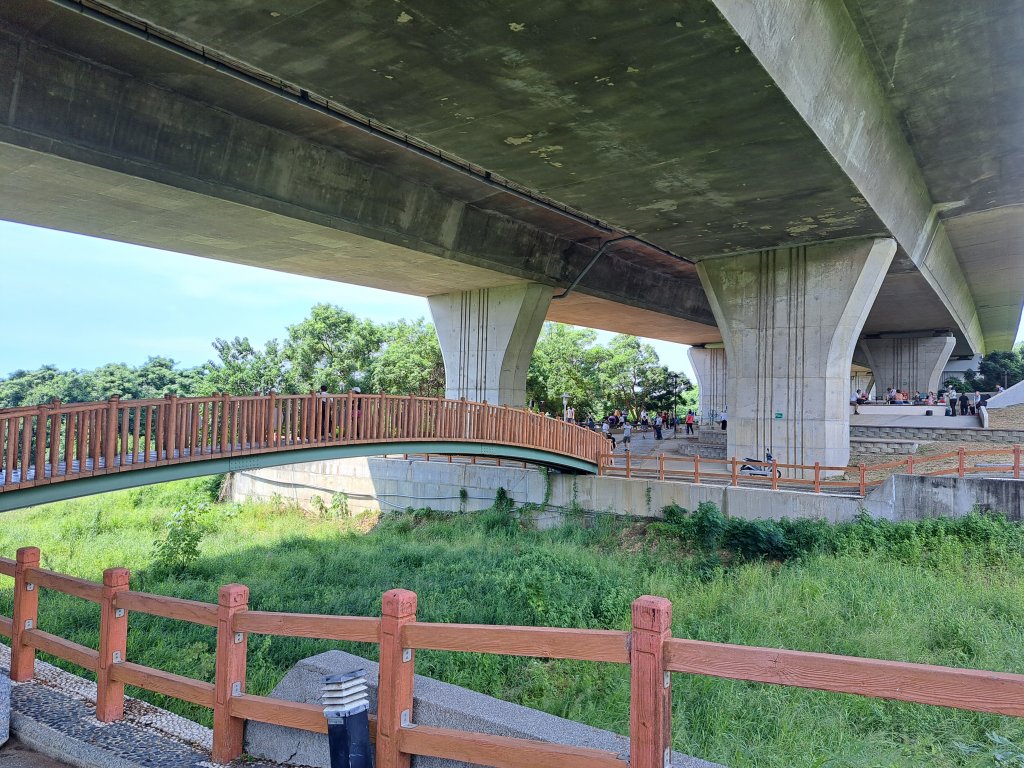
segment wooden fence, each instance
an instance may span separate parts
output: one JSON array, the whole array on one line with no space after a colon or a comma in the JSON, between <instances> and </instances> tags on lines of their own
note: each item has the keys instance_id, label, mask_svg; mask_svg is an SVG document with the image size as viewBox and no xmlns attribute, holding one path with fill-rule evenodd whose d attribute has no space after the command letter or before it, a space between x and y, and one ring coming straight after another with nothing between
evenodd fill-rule
<instances>
[{"instance_id":1,"label":"wooden fence","mask_svg":"<svg viewBox=\"0 0 1024 768\"><path fill-rule=\"evenodd\" d=\"M122 401L115 397L103 402L62 405L59 401L37 407L0 410L0 492L65 481L77 478L179 463L345 444L456 441L526 447L594 463L605 439L590 430L526 410L466 401L407 396L310 394L304 395L239 397L224 395L205 397Z\"/></svg>"},{"instance_id":2,"label":"wooden fence","mask_svg":"<svg viewBox=\"0 0 1024 768\"><path fill-rule=\"evenodd\" d=\"M213 709L213 761L226 762L241 756L246 719L322 733L327 729L321 706L246 694L246 646L249 633L379 643L378 711L370 726L379 768L407 767L412 755L443 757L501 768L664 768L671 745L671 673L695 674L837 692L1024 717L1024 675L991 672L679 639L671 637L672 604L664 598L645 596L633 601L631 631L425 623L416 621L417 594L399 589L384 593L380 617L352 617L254 611L248 609L249 588L236 583L221 587L217 605L132 591L126 568L107 569L100 584L42 569L37 547L19 548L15 561L0 557L0 573L14 578L13 617L0 617L0 633L11 639L11 680L32 680L36 650L52 655L95 673L97 684L96 719L107 723L124 717L124 685L132 685ZM630 761L613 752L413 724L414 662L416 649L570 659L630 665ZM131 662L126 657L129 611L215 627L217 632L215 678L212 684ZM100 604L99 648L94 650L41 630L37 601L41 587Z\"/></svg>"},{"instance_id":3,"label":"wooden fence","mask_svg":"<svg viewBox=\"0 0 1024 768\"><path fill-rule=\"evenodd\" d=\"M968 449L962 446L953 451L940 454L919 456L910 455L879 464L850 466L832 466L815 463L810 465L740 459L712 459L699 456L669 456L664 454L634 459L630 453L619 454L601 453L598 459L598 475L673 480L698 484L711 483L772 489L789 488L817 493L844 492L864 496L868 489L880 485L888 475L897 473L924 476L954 475L964 477L971 475L1000 476L1021 479L1021 445L1005 448ZM934 466L955 459L955 466Z\"/></svg>"}]
</instances>

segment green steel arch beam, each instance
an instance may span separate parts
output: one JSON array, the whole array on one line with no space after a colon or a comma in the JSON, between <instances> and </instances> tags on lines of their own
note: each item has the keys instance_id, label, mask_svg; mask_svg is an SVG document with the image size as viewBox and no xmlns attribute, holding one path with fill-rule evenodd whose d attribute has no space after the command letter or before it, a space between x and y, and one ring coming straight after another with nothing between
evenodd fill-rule
<instances>
[{"instance_id":1,"label":"green steel arch beam","mask_svg":"<svg viewBox=\"0 0 1024 768\"><path fill-rule=\"evenodd\" d=\"M90 476L84 476L53 483L0 493L0 512L118 490L176 480L313 461L408 453L447 454L512 459L545 466L576 474L596 474L597 464L542 450L513 446L453 441L437 441L415 442L403 441L392 443L366 443L328 446L207 459Z\"/></svg>"}]
</instances>

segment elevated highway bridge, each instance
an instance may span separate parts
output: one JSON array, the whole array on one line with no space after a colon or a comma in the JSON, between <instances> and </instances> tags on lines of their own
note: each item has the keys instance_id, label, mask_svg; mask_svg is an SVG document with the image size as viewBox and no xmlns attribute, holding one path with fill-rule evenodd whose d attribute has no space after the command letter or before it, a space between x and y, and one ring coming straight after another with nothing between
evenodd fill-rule
<instances>
[{"instance_id":1,"label":"elevated highway bridge","mask_svg":"<svg viewBox=\"0 0 1024 768\"><path fill-rule=\"evenodd\" d=\"M706 410L729 407L729 455L762 455L766 448L788 463L843 465L848 459L850 367L870 367L880 387L932 388L946 358L1010 347L1024 303L1024 154L1019 149L1024 109L1024 6L1011 0L982 4L943 0L695 0L640 8L607 0L586 7L518 2L463 6L432 0L405 0L394 4L298 2L275 8L242 0L17 0L0 5L0 218L247 264L429 297L445 360L448 397L523 405L528 361L542 322L549 319L692 344Z\"/></svg>"}]
</instances>

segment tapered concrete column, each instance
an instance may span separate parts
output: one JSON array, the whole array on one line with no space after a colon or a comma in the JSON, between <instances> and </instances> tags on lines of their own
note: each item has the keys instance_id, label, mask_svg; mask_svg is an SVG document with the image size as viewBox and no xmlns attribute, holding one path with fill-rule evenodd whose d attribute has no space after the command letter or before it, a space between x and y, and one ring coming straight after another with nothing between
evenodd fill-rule
<instances>
[{"instance_id":1,"label":"tapered concrete column","mask_svg":"<svg viewBox=\"0 0 1024 768\"><path fill-rule=\"evenodd\" d=\"M519 406L525 405L527 374L532 354L546 315L553 291L552 287L536 284L526 284L437 295L428 298L445 365L446 397L453 399L464 397L472 401Z\"/></svg>"},{"instance_id":2,"label":"tapered concrete column","mask_svg":"<svg viewBox=\"0 0 1024 768\"><path fill-rule=\"evenodd\" d=\"M938 391L942 372L957 342L954 336L868 338L860 340L860 348L867 359L880 390L892 387L912 392L923 391Z\"/></svg>"},{"instance_id":3,"label":"tapered concrete column","mask_svg":"<svg viewBox=\"0 0 1024 768\"><path fill-rule=\"evenodd\" d=\"M715 422L719 413L726 407L727 364L725 347L690 347L689 356L697 381L699 394L698 419L699 424L707 424Z\"/></svg>"},{"instance_id":4,"label":"tapered concrete column","mask_svg":"<svg viewBox=\"0 0 1024 768\"><path fill-rule=\"evenodd\" d=\"M892 239L870 239L766 251L699 262L698 271L724 339L727 358L728 455L760 457L770 448L781 463L845 465L849 458L849 389L851 360L860 332L897 247Z\"/></svg>"}]
</instances>

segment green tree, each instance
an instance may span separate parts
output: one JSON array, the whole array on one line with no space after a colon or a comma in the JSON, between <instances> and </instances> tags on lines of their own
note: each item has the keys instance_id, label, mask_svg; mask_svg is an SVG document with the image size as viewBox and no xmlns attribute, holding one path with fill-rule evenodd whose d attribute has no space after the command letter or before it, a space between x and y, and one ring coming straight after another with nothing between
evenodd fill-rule
<instances>
[{"instance_id":1,"label":"green tree","mask_svg":"<svg viewBox=\"0 0 1024 768\"><path fill-rule=\"evenodd\" d=\"M1015 349L991 352L984 356L980 362L977 376L965 376L967 386L986 391L993 391L997 385L1005 387L1009 387L1024 380L1024 359L1022 359L1022 346L1018 345Z\"/></svg>"},{"instance_id":2,"label":"green tree","mask_svg":"<svg viewBox=\"0 0 1024 768\"><path fill-rule=\"evenodd\" d=\"M535 403L538 408L543 407L553 413L561 411L563 394L567 393L579 419L597 412L600 404L600 384L597 373L597 367L604 350L595 344L598 335L593 330L576 328L558 323L545 323L532 357L528 373L527 398Z\"/></svg>"},{"instance_id":3,"label":"green tree","mask_svg":"<svg viewBox=\"0 0 1024 768\"><path fill-rule=\"evenodd\" d=\"M671 410L675 396L670 377L673 375L666 366L660 365L658 355L651 345L642 343L635 336L617 335L609 342L606 354L597 366L604 397L607 402L607 410L622 408L631 419L638 419L641 409ZM685 375L676 374L677 386L680 390L690 389L691 384Z\"/></svg>"},{"instance_id":4,"label":"green tree","mask_svg":"<svg viewBox=\"0 0 1024 768\"><path fill-rule=\"evenodd\" d=\"M308 318L288 328L288 336L283 349L283 357L290 365L286 375L289 385L297 391L311 391L323 386L334 392L347 391L353 387L367 385L373 365L373 359L380 347L382 339L381 329L371 321L361 319L337 306L319 303L313 307Z\"/></svg>"},{"instance_id":5,"label":"green tree","mask_svg":"<svg viewBox=\"0 0 1024 768\"><path fill-rule=\"evenodd\" d=\"M208 374L203 383L204 394L218 392L239 395L263 394L272 389L284 390L285 372L282 352L276 339L268 341L263 350L255 349L247 337L236 337L230 341L218 338L212 343L219 360L208 363Z\"/></svg>"},{"instance_id":6,"label":"green tree","mask_svg":"<svg viewBox=\"0 0 1024 768\"><path fill-rule=\"evenodd\" d=\"M373 360L371 375L373 391L390 394L409 394L434 397L444 395L445 377L443 359L434 326L421 319L411 322L403 320L384 326L381 330L383 344Z\"/></svg>"}]
</instances>

